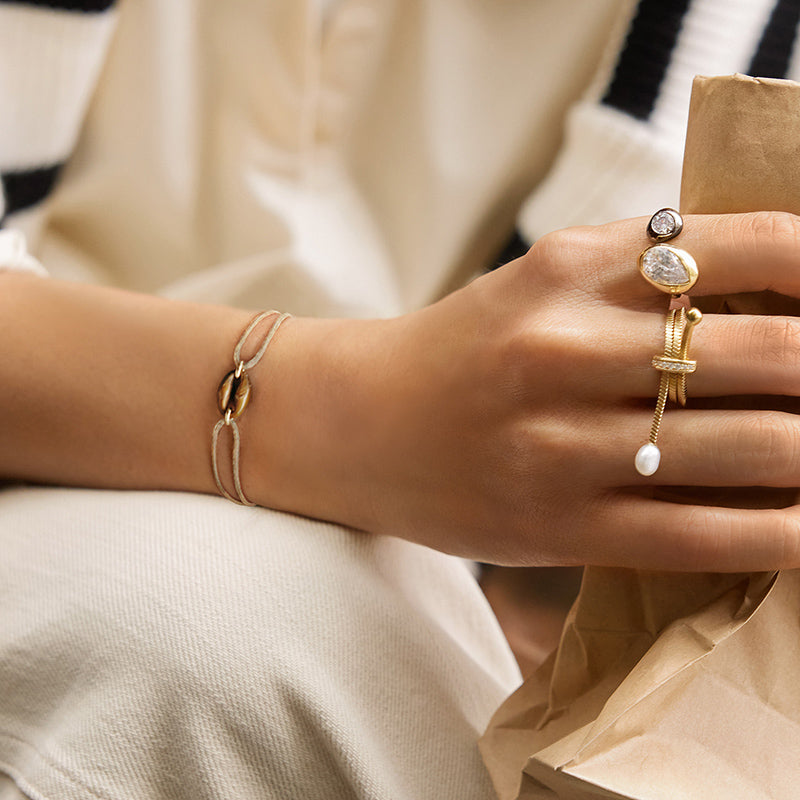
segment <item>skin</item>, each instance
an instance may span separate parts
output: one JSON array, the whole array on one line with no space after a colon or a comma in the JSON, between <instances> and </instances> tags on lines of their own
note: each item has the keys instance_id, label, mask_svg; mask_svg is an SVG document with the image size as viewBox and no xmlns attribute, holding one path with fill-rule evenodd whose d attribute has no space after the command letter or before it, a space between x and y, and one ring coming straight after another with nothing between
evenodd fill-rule
<instances>
[{"instance_id":1,"label":"skin","mask_svg":"<svg viewBox=\"0 0 800 800\"><path fill-rule=\"evenodd\" d=\"M700 366L689 379L689 407L666 413L659 441L663 461L657 474L647 479L634 471L633 456L648 435L659 379L649 360L663 349L663 321L669 299L637 274L636 257L647 245L645 218L546 235L526 255L423 310L390 320L288 320L251 376L254 400L242 419L244 492L261 505L412 540L449 552L502 565L600 564L660 569L740 571L800 566L800 515L797 505L774 501L759 488L759 508L732 508L715 488L800 487L800 421L791 411L800 390L800 321L791 316L707 315L695 331L691 355ZM233 309L187 304L9 274L4 276L0 332L6 350L0 372L0 476L34 482L97 487L174 489L215 493L208 452L218 382L231 367L231 351L252 313ZM800 220L788 214L757 214L687 217L683 233L672 243L693 253L701 272L691 297L770 292L786 298L800 298ZM657 487L682 491L681 502L667 501ZM761 399L737 404L728 398L746 395ZM683 487L703 487L693 497Z\"/></svg>"}]
</instances>

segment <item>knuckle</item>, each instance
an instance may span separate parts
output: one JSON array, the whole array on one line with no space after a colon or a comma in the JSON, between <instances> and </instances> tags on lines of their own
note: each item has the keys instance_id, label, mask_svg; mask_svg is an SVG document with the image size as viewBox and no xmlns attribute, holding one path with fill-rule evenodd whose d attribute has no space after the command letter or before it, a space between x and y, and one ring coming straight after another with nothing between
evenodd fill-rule
<instances>
[{"instance_id":1,"label":"knuckle","mask_svg":"<svg viewBox=\"0 0 800 800\"><path fill-rule=\"evenodd\" d=\"M797 473L797 468L800 461L800 442L798 442L798 428L791 415L775 411L764 411L746 415L734 439L735 450L746 457L747 466L758 473L770 475L784 475L788 478Z\"/></svg>"},{"instance_id":2,"label":"knuckle","mask_svg":"<svg viewBox=\"0 0 800 800\"><path fill-rule=\"evenodd\" d=\"M510 333L498 346L498 351L490 368L492 372L492 385L510 399L523 402L529 393L529 388L538 370L536 347L537 334L524 326Z\"/></svg>"},{"instance_id":3,"label":"knuckle","mask_svg":"<svg viewBox=\"0 0 800 800\"><path fill-rule=\"evenodd\" d=\"M789 366L794 364L800 351L800 319L791 317L766 316L752 318L750 333L751 343L762 359L771 363Z\"/></svg>"},{"instance_id":4,"label":"knuckle","mask_svg":"<svg viewBox=\"0 0 800 800\"><path fill-rule=\"evenodd\" d=\"M718 568L722 568L727 554L727 549L731 534L714 509L709 507L694 507L687 512L686 526L680 535L676 537L676 546L683 554L688 562L700 568L706 567L711 569L713 564Z\"/></svg>"},{"instance_id":5,"label":"knuckle","mask_svg":"<svg viewBox=\"0 0 800 800\"><path fill-rule=\"evenodd\" d=\"M581 332L573 326L561 324L556 320L536 317L523 324L501 344L502 352L498 365L507 385L534 390L543 386L545 382L551 387L564 381L580 369L584 359L585 345L581 338Z\"/></svg>"},{"instance_id":6,"label":"knuckle","mask_svg":"<svg viewBox=\"0 0 800 800\"><path fill-rule=\"evenodd\" d=\"M548 233L538 239L529 250L529 253L544 262L557 261L569 252L573 236L572 229L564 229Z\"/></svg>"},{"instance_id":7,"label":"knuckle","mask_svg":"<svg viewBox=\"0 0 800 800\"><path fill-rule=\"evenodd\" d=\"M800 563L800 521L793 514L780 510L775 514L775 518L770 527L772 534L772 547L775 553L776 566L783 568L796 568Z\"/></svg>"},{"instance_id":8,"label":"knuckle","mask_svg":"<svg viewBox=\"0 0 800 800\"><path fill-rule=\"evenodd\" d=\"M748 215L749 224L746 229L746 235L755 245L758 252L763 252L764 248L770 251L776 250L781 252L800 249L800 217L788 212L775 212L759 211Z\"/></svg>"},{"instance_id":9,"label":"knuckle","mask_svg":"<svg viewBox=\"0 0 800 800\"><path fill-rule=\"evenodd\" d=\"M546 277L552 285L570 284L575 282L577 274L581 273L587 261L586 254L591 254L597 245L595 230L590 227L574 227L555 231L540 237L528 252L527 256L532 269L540 277Z\"/></svg>"},{"instance_id":10,"label":"knuckle","mask_svg":"<svg viewBox=\"0 0 800 800\"><path fill-rule=\"evenodd\" d=\"M779 531L781 546L781 566L785 568L797 568L800 564L800 520L794 514L788 513L782 513L780 518L783 524L779 527Z\"/></svg>"},{"instance_id":11,"label":"knuckle","mask_svg":"<svg viewBox=\"0 0 800 800\"><path fill-rule=\"evenodd\" d=\"M753 536L752 528L742 518L732 516L723 509L704 507L693 510L687 528L691 533L682 539L680 543L688 559L699 568L719 572L736 571L771 570L777 568L796 568L800 563L800 521L794 513L779 508L768 512L769 516L763 519L763 531L765 535Z\"/></svg>"}]
</instances>

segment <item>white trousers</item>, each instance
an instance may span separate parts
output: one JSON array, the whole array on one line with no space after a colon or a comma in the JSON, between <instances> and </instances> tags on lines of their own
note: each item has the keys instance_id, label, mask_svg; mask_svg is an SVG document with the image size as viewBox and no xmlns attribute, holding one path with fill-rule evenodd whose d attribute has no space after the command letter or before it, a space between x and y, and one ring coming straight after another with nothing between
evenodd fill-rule
<instances>
[{"instance_id":1,"label":"white trousers","mask_svg":"<svg viewBox=\"0 0 800 800\"><path fill-rule=\"evenodd\" d=\"M494 797L475 744L494 709L521 680L514 660L479 588L464 562L419 546L262 509L241 508L215 497L170 493L14 488L0 492L0 798L42 800L200 800L218 798L273 800L484 800Z\"/></svg>"}]
</instances>

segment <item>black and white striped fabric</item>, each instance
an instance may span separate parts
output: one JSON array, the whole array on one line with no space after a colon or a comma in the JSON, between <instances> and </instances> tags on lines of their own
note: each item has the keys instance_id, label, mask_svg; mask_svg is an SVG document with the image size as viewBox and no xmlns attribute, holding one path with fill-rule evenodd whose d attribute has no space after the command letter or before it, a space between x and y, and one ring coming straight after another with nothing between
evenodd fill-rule
<instances>
[{"instance_id":1,"label":"black and white striped fabric","mask_svg":"<svg viewBox=\"0 0 800 800\"><path fill-rule=\"evenodd\" d=\"M641 120L648 120L655 109L671 64L690 57L701 73L705 54L700 46L703 39L680 35L684 30L688 32L692 23L697 23L698 32L706 27L699 18L709 14L708 22L713 22L711 2L678 0L668 3L657 0L640 0L612 78L602 99L603 103ZM750 4L749 26L733 31L727 14L718 18L718 29L730 36L735 33L743 34L740 48L730 41L731 72L741 72L757 77L788 78L800 18L800 0L772 0L772 9L766 8L756 0ZM713 56L713 38L708 40L708 56ZM760 35L755 43L751 37L760 30ZM716 4L721 12L725 12L725 4ZM694 48L695 53L686 53L688 47ZM736 16L733 2L730 11Z\"/></svg>"},{"instance_id":2,"label":"black and white striped fabric","mask_svg":"<svg viewBox=\"0 0 800 800\"><path fill-rule=\"evenodd\" d=\"M798 77L798 69L795 65L791 70L797 32L800 21L800 2L796 0L778 0L775 5L746 73L758 77L779 78Z\"/></svg>"},{"instance_id":3,"label":"black and white striped fabric","mask_svg":"<svg viewBox=\"0 0 800 800\"><path fill-rule=\"evenodd\" d=\"M550 177L522 211L519 227L500 261L523 251L527 244L545 231L571 224L606 221L584 215L580 195L600 168L607 184L591 184L588 193L606 192L610 202L597 205L608 219L642 213L678 199L665 195L665 185L659 173L660 164L677 175L692 75L743 72L757 76L800 78L800 58L796 44L800 7L799 0L640 0L621 43L611 43L619 52L610 75L595 94L572 114L563 151ZM0 0L0 226L12 214L34 207L48 195L73 147L102 65L115 22L115 0ZM637 191L644 175L651 175L652 193ZM620 179L610 192L616 171Z\"/></svg>"},{"instance_id":4,"label":"black and white striped fabric","mask_svg":"<svg viewBox=\"0 0 800 800\"><path fill-rule=\"evenodd\" d=\"M0 226L11 215L33 207L43 200L53 188L61 168L72 151L101 67L114 26L114 0L30 0L23 2L0 1L0 151Z\"/></svg>"},{"instance_id":5,"label":"black and white striped fabric","mask_svg":"<svg viewBox=\"0 0 800 800\"><path fill-rule=\"evenodd\" d=\"M591 95L572 110L568 119L565 142L550 175L524 206L514 233L498 263L522 254L529 244L548 231L577 224L599 224L610 220L648 214L660 206L677 205L682 154L692 78L696 74L715 75L739 72L759 77L800 79L800 49L797 44L800 15L800 0L640 0L619 43L611 43L619 55L609 60L610 72L594 86Z\"/></svg>"}]
</instances>

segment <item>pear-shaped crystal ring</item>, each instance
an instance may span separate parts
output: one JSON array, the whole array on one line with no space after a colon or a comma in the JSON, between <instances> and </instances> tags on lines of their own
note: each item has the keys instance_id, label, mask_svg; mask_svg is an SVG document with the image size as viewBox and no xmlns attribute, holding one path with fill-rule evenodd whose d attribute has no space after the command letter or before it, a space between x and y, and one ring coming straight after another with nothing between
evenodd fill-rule
<instances>
[{"instance_id":1,"label":"pear-shaped crystal ring","mask_svg":"<svg viewBox=\"0 0 800 800\"><path fill-rule=\"evenodd\" d=\"M698 269L694 259L687 251L665 244L656 244L643 251L639 258L639 268L641 273L649 283L657 288L674 296L682 295L690 290L698 278Z\"/></svg>"},{"instance_id":2,"label":"pear-shaped crystal ring","mask_svg":"<svg viewBox=\"0 0 800 800\"><path fill-rule=\"evenodd\" d=\"M664 208L654 214L647 226L647 235L657 243L643 250L639 258L639 271L649 283L672 297L666 320L664 353L653 357L650 365L661 373L659 392L648 442L639 448L634 461L636 469L640 474L647 476L654 474L660 465L661 453L657 445L657 439L666 405L668 399L683 406L686 402L686 376L696 370L696 362L689 359L689 348L693 329L703 318L699 309L691 307L687 297L681 297L693 287L698 277L698 268L694 259L687 251L663 243L677 236L683 228L682 216L675 209Z\"/></svg>"},{"instance_id":3,"label":"pear-shaped crystal ring","mask_svg":"<svg viewBox=\"0 0 800 800\"><path fill-rule=\"evenodd\" d=\"M656 212L650 220L647 227L647 235L657 243L643 250L639 258L639 269L644 278L652 285L664 292L677 296L689 291L698 278L698 269L694 259L687 251L662 243L675 238L683 230L683 219L678 212L670 208L663 208Z\"/></svg>"}]
</instances>

